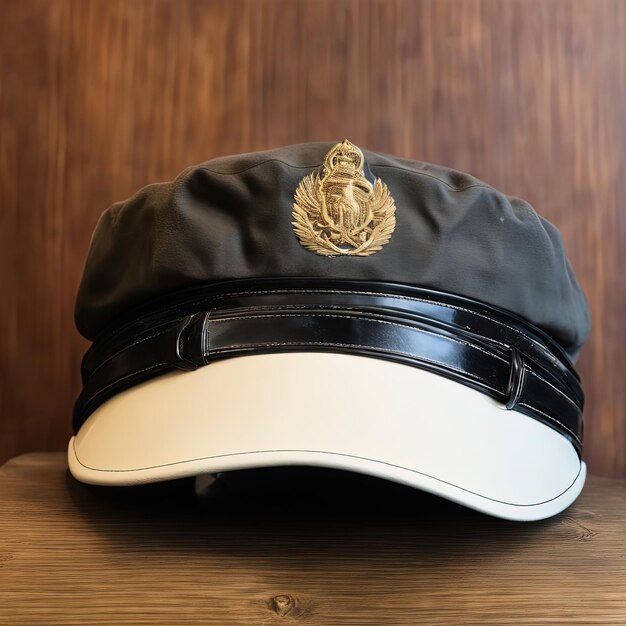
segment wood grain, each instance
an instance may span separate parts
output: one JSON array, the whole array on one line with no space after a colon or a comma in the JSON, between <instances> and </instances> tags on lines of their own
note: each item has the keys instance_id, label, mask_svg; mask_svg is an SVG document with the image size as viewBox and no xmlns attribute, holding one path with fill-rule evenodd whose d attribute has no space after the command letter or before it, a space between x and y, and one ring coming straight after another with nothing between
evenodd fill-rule
<instances>
[{"instance_id":1,"label":"wood grain","mask_svg":"<svg viewBox=\"0 0 626 626\"><path fill-rule=\"evenodd\" d=\"M451 166L471 173L510 194L524 197L561 229L569 254L592 306L593 332L578 364L587 393L585 455L592 473L626 477L626 389L622 362L626 349L626 194L622 176L626 168L626 3L621 0L328 0L232 0L228 2L193 0L0 0L0 280L5 298L0 312L0 460L28 450L63 450L70 435L70 408L79 389L79 361L86 346L73 327L73 301L92 230L101 211L148 183L171 179L184 167L215 156L312 140L339 140L345 137L364 147Z\"/></svg>"},{"instance_id":2,"label":"wood grain","mask_svg":"<svg viewBox=\"0 0 626 626\"><path fill-rule=\"evenodd\" d=\"M196 496L193 479L129 488L88 487L71 478L62 453L42 453L17 456L0 469L0 624L178 624L228 625L233 624L431 625L626 624L626 481L591 477L574 506L550 520L517 524L485 516L419 491L377 479L309 468L290 475L273 470L232 476L224 489Z\"/></svg>"}]
</instances>

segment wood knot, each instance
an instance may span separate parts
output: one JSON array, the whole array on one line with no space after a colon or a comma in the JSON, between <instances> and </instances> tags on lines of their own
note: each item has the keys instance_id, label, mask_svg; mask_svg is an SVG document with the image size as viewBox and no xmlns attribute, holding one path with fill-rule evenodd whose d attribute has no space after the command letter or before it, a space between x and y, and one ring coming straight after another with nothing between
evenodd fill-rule
<instances>
[{"instance_id":1,"label":"wood knot","mask_svg":"<svg viewBox=\"0 0 626 626\"><path fill-rule=\"evenodd\" d=\"M593 539L598 533L582 523L570 515L566 515L562 520L562 524L570 528L573 532L576 539L580 541L588 541Z\"/></svg>"},{"instance_id":2,"label":"wood knot","mask_svg":"<svg viewBox=\"0 0 626 626\"><path fill-rule=\"evenodd\" d=\"M13 559L13 556L10 554L0 554L0 567L4 567L7 563Z\"/></svg>"},{"instance_id":3,"label":"wood knot","mask_svg":"<svg viewBox=\"0 0 626 626\"><path fill-rule=\"evenodd\" d=\"M282 593L272 597L266 601L269 609L274 613L280 617L289 617L290 620L298 620L312 614L314 601L308 600L302 601L302 599L287 593Z\"/></svg>"},{"instance_id":4,"label":"wood knot","mask_svg":"<svg viewBox=\"0 0 626 626\"><path fill-rule=\"evenodd\" d=\"M265 601L267 608L279 617L285 617L289 620L294 620L298 621L312 614L314 609L314 601L310 599L303 599L291 594L277 594Z\"/></svg>"},{"instance_id":5,"label":"wood knot","mask_svg":"<svg viewBox=\"0 0 626 626\"><path fill-rule=\"evenodd\" d=\"M271 598L270 603L270 607L277 615L281 616L285 616L291 612L297 605L296 597L286 594L281 594L275 596Z\"/></svg>"}]
</instances>

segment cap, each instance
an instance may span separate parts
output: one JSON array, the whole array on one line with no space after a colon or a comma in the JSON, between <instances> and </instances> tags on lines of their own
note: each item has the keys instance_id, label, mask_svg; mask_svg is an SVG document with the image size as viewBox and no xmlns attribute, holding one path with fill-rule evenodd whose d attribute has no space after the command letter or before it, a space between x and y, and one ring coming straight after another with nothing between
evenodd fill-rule
<instances>
[{"instance_id":1,"label":"cap","mask_svg":"<svg viewBox=\"0 0 626 626\"><path fill-rule=\"evenodd\" d=\"M251 468L277 466L317 466L368 474L422 489L498 517L527 521L552 516L573 503L583 486L587 468L581 459L584 394L574 364L590 330L589 306L566 255L559 230L523 200L502 193L474 177L452 169L362 149L347 140L339 143L308 143L214 159L186 168L173 181L150 184L102 213L93 234L76 300L75 319L79 332L92 342L81 366L83 388L75 404L67 463L77 480L99 485L130 485Z\"/></svg>"}]
</instances>

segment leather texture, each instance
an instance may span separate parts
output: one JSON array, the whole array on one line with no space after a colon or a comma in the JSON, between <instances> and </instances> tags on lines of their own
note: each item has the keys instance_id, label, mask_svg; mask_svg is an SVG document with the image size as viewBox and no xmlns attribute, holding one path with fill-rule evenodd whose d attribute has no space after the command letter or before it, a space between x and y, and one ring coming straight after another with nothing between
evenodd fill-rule
<instances>
[{"instance_id":1,"label":"leather texture","mask_svg":"<svg viewBox=\"0 0 626 626\"><path fill-rule=\"evenodd\" d=\"M234 279L278 277L389 281L477 298L518 315L547 332L575 359L590 330L589 307L566 255L559 231L523 200L506 195L470 175L441 166L394 157L364 149L366 177L378 177L388 186L396 205L396 228L386 246L370 257L341 256L328 259L302 247L291 226L294 194L303 177L318 169L333 142L296 144L266 151L217 158L185 169L172 181L148 185L129 198L111 205L100 217L95 228L76 301L75 318L79 332L92 341L129 310L176 291Z\"/></svg>"},{"instance_id":2,"label":"leather texture","mask_svg":"<svg viewBox=\"0 0 626 626\"><path fill-rule=\"evenodd\" d=\"M191 370L209 365L214 360L233 356L284 351L319 351L341 352L391 360L435 372L475 389L559 431L581 454L584 397L578 376L567 353L549 335L520 317L483 302L451 294L389 282L306 279L241 279L188 290L132 316L103 333L84 356L82 367L84 388L75 405L73 424L75 434L90 414L107 399L129 387L174 369Z\"/></svg>"}]
</instances>

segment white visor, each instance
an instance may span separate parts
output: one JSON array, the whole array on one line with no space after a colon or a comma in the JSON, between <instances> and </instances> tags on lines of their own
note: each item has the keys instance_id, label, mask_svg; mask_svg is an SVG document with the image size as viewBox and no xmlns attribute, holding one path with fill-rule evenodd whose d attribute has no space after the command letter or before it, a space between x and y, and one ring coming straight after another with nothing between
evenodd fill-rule
<instances>
[{"instance_id":1,"label":"white visor","mask_svg":"<svg viewBox=\"0 0 626 626\"><path fill-rule=\"evenodd\" d=\"M586 478L586 468L572 444L556 430L462 384L412 366L373 357L327 352L295 352L239 356L218 360L191 372L175 371L120 392L95 410L68 444L68 458L70 473L81 482L102 485L133 485L247 468L295 465L320 466L368 474L421 489L491 515L514 520L535 520L550 517L568 507L578 496Z\"/></svg>"}]
</instances>

